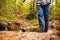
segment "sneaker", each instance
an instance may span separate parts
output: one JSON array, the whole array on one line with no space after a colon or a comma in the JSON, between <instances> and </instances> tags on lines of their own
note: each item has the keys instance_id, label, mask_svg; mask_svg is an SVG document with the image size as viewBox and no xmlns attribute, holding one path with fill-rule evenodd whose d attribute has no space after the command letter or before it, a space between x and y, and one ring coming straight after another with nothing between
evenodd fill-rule
<instances>
[{"instance_id":1,"label":"sneaker","mask_svg":"<svg viewBox=\"0 0 60 40\"><path fill-rule=\"evenodd\" d=\"M47 32L48 30L49 29L45 29L44 32Z\"/></svg>"}]
</instances>

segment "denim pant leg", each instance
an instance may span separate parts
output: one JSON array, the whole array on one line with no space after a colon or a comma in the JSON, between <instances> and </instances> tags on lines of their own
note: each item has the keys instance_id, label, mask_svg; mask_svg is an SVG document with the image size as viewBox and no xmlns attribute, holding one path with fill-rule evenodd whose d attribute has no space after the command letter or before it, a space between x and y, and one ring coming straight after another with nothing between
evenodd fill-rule
<instances>
[{"instance_id":1,"label":"denim pant leg","mask_svg":"<svg viewBox=\"0 0 60 40\"><path fill-rule=\"evenodd\" d=\"M39 25L41 30L44 30L44 24L43 15L43 11L42 6L39 5L37 6L38 10L38 15Z\"/></svg>"},{"instance_id":2,"label":"denim pant leg","mask_svg":"<svg viewBox=\"0 0 60 40\"><path fill-rule=\"evenodd\" d=\"M45 25L45 29L47 30L48 29L49 19L49 12L48 14L50 4L46 4L48 5L44 5L43 9L44 13Z\"/></svg>"}]
</instances>

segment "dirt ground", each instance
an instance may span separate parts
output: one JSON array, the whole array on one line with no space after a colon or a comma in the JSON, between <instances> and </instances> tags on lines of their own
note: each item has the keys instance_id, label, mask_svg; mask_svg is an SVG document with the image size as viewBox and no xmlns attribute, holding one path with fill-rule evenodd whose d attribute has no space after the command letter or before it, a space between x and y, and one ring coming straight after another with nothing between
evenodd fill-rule
<instances>
[{"instance_id":1,"label":"dirt ground","mask_svg":"<svg viewBox=\"0 0 60 40\"><path fill-rule=\"evenodd\" d=\"M48 30L48 32L41 32L43 33L39 32L28 32L16 31L0 31L0 40L60 40L60 38L58 34L57 35L58 31L54 30Z\"/></svg>"}]
</instances>

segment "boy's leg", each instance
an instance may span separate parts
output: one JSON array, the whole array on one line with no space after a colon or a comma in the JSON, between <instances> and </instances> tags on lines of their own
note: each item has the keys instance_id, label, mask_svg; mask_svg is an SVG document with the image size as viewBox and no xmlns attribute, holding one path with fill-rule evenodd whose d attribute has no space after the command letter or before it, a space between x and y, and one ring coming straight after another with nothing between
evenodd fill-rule
<instances>
[{"instance_id":1,"label":"boy's leg","mask_svg":"<svg viewBox=\"0 0 60 40\"><path fill-rule=\"evenodd\" d=\"M44 24L43 15L43 11L42 6L39 5L37 6L38 10L38 15L39 25L41 30L44 31Z\"/></svg>"},{"instance_id":2,"label":"boy's leg","mask_svg":"<svg viewBox=\"0 0 60 40\"><path fill-rule=\"evenodd\" d=\"M45 25L45 30L47 33L49 21L49 12L48 14L50 4L46 4L48 5L44 5L43 9L44 13Z\"/></svg>"}]
</instances>

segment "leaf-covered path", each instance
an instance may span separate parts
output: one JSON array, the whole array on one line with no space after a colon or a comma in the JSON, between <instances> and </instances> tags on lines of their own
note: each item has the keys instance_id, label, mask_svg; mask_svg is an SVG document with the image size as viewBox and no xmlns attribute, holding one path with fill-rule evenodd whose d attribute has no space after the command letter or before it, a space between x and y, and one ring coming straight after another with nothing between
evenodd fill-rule
<instances>
[{"instance_id":1,"label":"leaf-covered path","mask_svg":"<svg viewBox=\"0 0 60 40\"><path fill-rule=\"evenodd\" d=\"M1 31L0 34L0 40L59 40L58 35L57 37L55 32L54 35L52 30L49 30L49 31L45 33L43 32L44 33L32 32L27 32L17 31L19 32L15 31Z\"/></svg>"}]
</instances>

